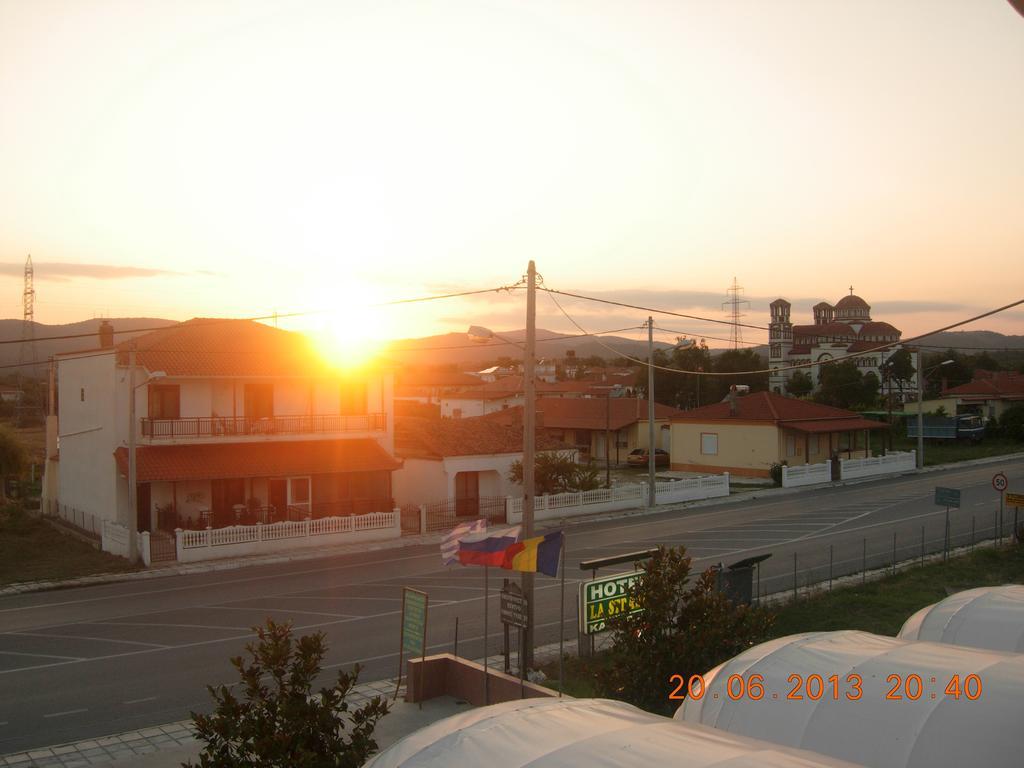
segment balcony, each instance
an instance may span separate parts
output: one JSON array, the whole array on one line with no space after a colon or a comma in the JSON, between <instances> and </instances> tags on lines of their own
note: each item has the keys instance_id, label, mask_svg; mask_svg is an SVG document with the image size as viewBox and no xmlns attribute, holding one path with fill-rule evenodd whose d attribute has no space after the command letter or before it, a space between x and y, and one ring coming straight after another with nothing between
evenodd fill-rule
<instances>
[{"instance_id":1,"label":"balcony","mask_svg":"<svg viewBox=\"0 0 1024 768\"><path fill-rule=\"evenodd\" d=\"M386 413L369 413L357 415L310 415L276 416L264 418L234 417L190 417L174 419L141 418L142 436L154 440L177 439L264 436L269 435L328 434L362 432L378 432L387 430Z\"/></svg>"}]
</instances>

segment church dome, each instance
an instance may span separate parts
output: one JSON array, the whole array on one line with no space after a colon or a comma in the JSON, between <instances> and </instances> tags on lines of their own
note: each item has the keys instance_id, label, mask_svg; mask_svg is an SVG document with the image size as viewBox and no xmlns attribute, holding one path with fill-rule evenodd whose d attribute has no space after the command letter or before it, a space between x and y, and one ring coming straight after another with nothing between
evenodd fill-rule
<instances>
[{"instance_id":1,"label":"church dome","mask_svg":"<svg viewBox=\"0 0 1024 768\"><path fill-rule=\"evenodd\" d=\"M855 309L866 310L870 310L870 306L860 297L852 294L851 295L845 296L836 303L835 309L840 310L851 310Z\"/></svg>"}]
</instances>

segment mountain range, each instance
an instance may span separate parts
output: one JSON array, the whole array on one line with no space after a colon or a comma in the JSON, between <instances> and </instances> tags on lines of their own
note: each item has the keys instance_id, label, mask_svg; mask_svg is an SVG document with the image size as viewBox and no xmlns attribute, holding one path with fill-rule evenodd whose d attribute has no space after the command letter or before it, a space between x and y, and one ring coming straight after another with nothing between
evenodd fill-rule
<instances>
[{"instance_id":1,"label":"mountain range","mask_svg":"<svg viewBox=\"0 0 1024 768\"><path fill-rule=\"evenodd\" d=\"M501 357L519 358L526 333L523 329L501 333L506 342L496 339L484 344L473 343L465 333L451 333L394 341L385 354L386 358L398 363L417 365L455 365L468 368L492 363ZM636 338L617 336L588 337L537 329L537 357L563 358L570 349L580 358L596 355L608 359L621 355L641 359L647 356L647 341L642 331ZM70 324L56 325L34 323L36 375L44 375L46 361L54 354L98 348L99 317ZM1007 350L1024 350L1024 336L1002 334L990 331L958 331L933 334L917 341L923 345L940 349L953 349L968 353ZM31 370L32 349L22 344L24 322L14 319L0 320L0 375ZM117 332L115 339L119 342L150 330L175 324L172 320L145 317L141 318L108 318ZM767 344L751 348L763 356L767 356ZM655 341L656 349L669 349L671 344ZM713 349L712 354L722 353L722 349Z\"/></svg>"}]
</instances>

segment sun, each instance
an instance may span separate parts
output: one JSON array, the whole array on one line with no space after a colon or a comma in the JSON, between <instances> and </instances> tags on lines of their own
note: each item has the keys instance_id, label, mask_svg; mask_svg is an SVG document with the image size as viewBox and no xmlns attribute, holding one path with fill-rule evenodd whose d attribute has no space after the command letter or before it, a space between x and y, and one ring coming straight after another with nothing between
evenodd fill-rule
<instances>
[{"instance_id":1,"label":"sun","mask_svg":"<svg viewBox=\"0 0 1024 768\"><path fill-rule=\"evenodd\" d=\"M379 311L373 307L351 303L343 303L323 312L323 319L318 328L310 333L317 350L327 364L340 371L352 372L369 367L383 350L387 342L382 333L385 329Z\"/></svg>"}]
</instances>

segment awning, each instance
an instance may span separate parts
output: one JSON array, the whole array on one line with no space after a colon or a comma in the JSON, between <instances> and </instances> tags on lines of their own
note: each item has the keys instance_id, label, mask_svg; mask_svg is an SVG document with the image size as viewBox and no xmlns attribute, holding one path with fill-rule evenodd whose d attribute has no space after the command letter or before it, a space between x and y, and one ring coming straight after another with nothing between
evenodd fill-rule
<instances>
[{"instance_id":1,"label":"awning","mask_svg":"<svg viewBox=\"0 0 1024 768\"><path fill-rule=\"evenodd\" d=\"M809 433L820 433L858 431L869 429L887 429L889 425L878 421L863 419L826 419L822 420L816 420L785 422L781 422L780 426L786 429Z\"/></svg>"},{"instance_id":2,"label":"awning","mask_svg":"<svg viewBox=\"0 0 1024 768\"><path fill-rule=\"evenodd\" d=\"M258 477L278 477L302 475L386 471L398 469L402 464L385 451L375 439L364 438L345 440L285 441L238 443L195 444L166 446L141 446L136 449L136 473L138 482L197 480ZM118 447L114 454L120 474L128 475L128 452L126 447Z\"/></svg>"}]
</instances>

